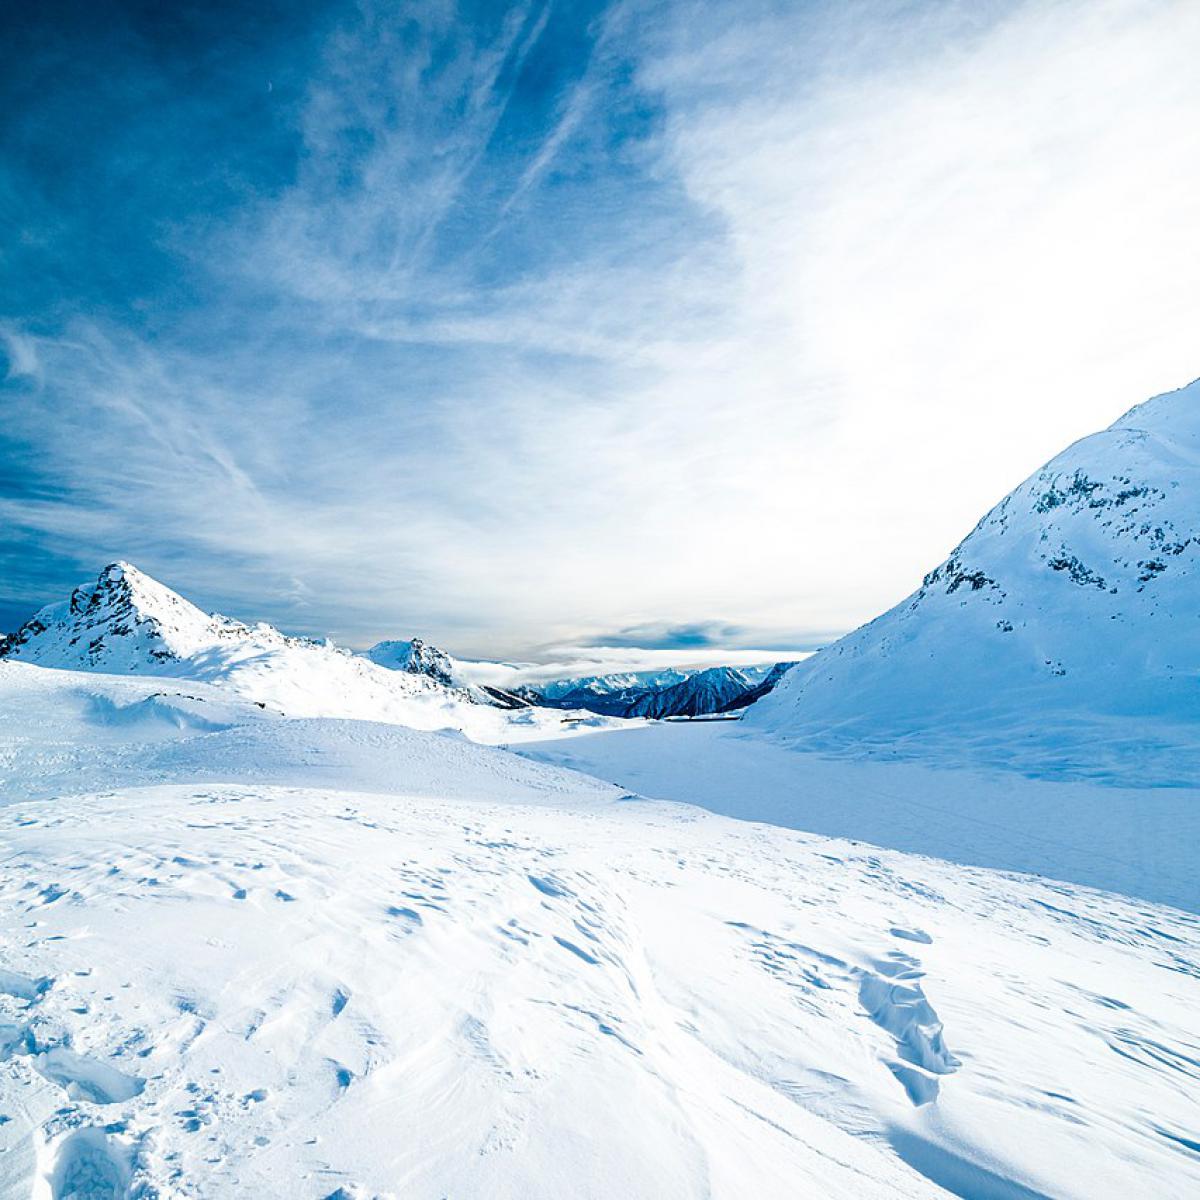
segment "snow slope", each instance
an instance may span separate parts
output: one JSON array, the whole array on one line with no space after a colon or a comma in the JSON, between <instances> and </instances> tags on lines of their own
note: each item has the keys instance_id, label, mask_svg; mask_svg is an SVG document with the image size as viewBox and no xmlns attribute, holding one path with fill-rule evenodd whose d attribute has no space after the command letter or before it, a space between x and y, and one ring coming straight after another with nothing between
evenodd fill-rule
<instances>
[{"instance_id":1,"label":"snow slope","mask_svg":"<svg viewBox=\"0 0 1200 1200\"><path fill-rule=\"evenodd\" d=\"M1200 1189L1194 1088L1200 1080L1200 920L1177 911L1065 884L967 868L661 804L459 738L358 721L281 718L216 687L0 664L0 726L19 749L0 794L0 1070L0 1199L335 1197L826 1197L1179 1198Z\"/></svg>"},{"instance_id":2,"label":"snow slope","mask_svg":"<svg viewBox=\"0 0 1200 1200\"><path fill-rule=\"evenodd\" d=\"M689 802L723 815L856 840L976 866L1031 873L1139 897L1200 913L1200 875L1195 866L1200 837L1200 788L1144 788L1071 780L1030 779L992 767L948 769L889 752L835 755L791 746L741 721L649 724L542 741L523 741L516 747L523 756L579 771L653 798Z\"/></svg>"},{"instance_id":3,"label":"snow slope","mask_svg":"<svg viewBox=\"0 0 1200 1200\"><path fill-rule=\"evenodd\" d=\"M774 692L749 710L747 721L810 746L888 745L942 760L999 762L1038 774L1108 778L1125 783L1176 784L1200 781L1197 722L1200 717L1200 386L1199 382L1139 405L1108 429L1075 443L1000 502L913 595L892 610L792 669Z\"/></svg>"},{"instance_id":4,"label":"snow slope","mask_svg":"<svg viewBox=\"0 0 1200 1200\"><path fill-rule=\"evenodd\" d=\"M79 586L67 601L46 606L0 647L0 660L67 669L145 674L217 684L236 695L290 716L355 718L393 723L420 729L457 729L484 743L520 738L527 729L546 736L565 720L588 719L582 714L567 715L529 708L510 715L480 702L468 690L449 686L428 675L392 670L329 643L287 636L265 623L249 626L219 615L209 615L125 562L105 567L96 581Z\"/></svg>"}]
</instances>

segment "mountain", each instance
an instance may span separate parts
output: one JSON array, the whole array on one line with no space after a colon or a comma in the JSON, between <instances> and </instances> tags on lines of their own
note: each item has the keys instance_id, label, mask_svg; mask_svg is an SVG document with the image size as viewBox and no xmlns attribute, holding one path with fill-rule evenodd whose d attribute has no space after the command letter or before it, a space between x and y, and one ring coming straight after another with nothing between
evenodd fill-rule
<instances>
[{"instance_id":1,"label":"mountain","mask_svg":"<svg viewBox=\"0 0 1200 1200\"><path fill-rule=\"evenodd\" d=\"M785 661L774 664L760 682L733 697L720 711L727 712L749 707L775 689L789 669L796 665L796 661Z\"/></svg>"},{"instance_id":2,"label":"mountain","mask_svg":"<svg viewBox=\"0 0 1200 1200\"><path fill-rule=\"evenodd\" d=\"M538 693L548 702L565 702L570 698L598 698L658 689L671 686L683 680L694 671L670 667L655 671L621 671L602 674L571 677L548 681L536 685Z\"/></svg>"},{"instance_id":3,"label":"mountain","mask_svg":"<svg viewBox=\"0 0 1200 1200\"><path fill-rule=\"evenodd\" d=\"M507 741L520 733L497 708L511 706L482 689L451 686L427 672L392 670L335 645L287 635L266 624L247 625L218 614L208 614L126 562L114 562L95 579L80 586L64 601L48 605L0 644L0 658L54 668L167 676L218 684L259 705L293 717L332 717L370 719L425 729L460 729L483 741ZM561 715L529 711L525 724L561 723ZM435 665L438 652L428 648L416 656Z\"/></svg>"},{"instance_id":4,"label":"mountain","mask_svg":"<svg viewBox=\"0 0 1200 1200\"><path fill-rule=\"evenodd\" d=\"M457 686L454 662L446 652L415 637L409 641L393 640L380 642L367 651L365 656L377 664L388 668L427 676L446 686Z\"/></svg>"},{"instance_id":5,"label":"mountain","mask_svg":"<svg viewBox=\"0 0 1200 1200\"><path fill-rule=\"evenodd\" d=\"M536 687L527 685L516 688L517 692L534 703L557 707L587 710L615 717L654 717L706 715L728 710L750 702L771 689L765 682L776 668L759 665L737 668L722 666L711 668L673 668L652 672L623 672L556 681Z\"/></svg>"},{"instance_id":6,"label":"mountain","mask_svg":"<svg viewBox=\"0 0 1200 1200\"><path fill-rule=\"evenodd\" d=\"M417 636L407 641L399 640L381 641L367 651L365 656L376 664L389 669L427 677L445 686L460 689L475 702L507 709L529 708L536 702L516 692L472 681L464 665L439 648L431 645Z\"/></svg>"},{"instance_id":7,"label":"mountain","mask_svg":"<svg viewBox=\"0 0 1200 1200\"><path fill-rule=\"evenodd\" d=\"M1200 683L1200 390L1200 381L1134 407L1107 429L1076 442L1000 501L913 594L885 614L795 667L745 718L778 735L816 745L876 745L904 753L936 747L1037 772L1140 775L1143 782L1168 783L1195 776Z\"/></svg>"},{"instance_id":8,"label":"mountain","mask_svg":"<svg viewBox=\"0 0 1200 1200\"><path fill-rule=\"evenodd\" d=\"M753 686L749 678L741 671L730 667L713 667L694 673L674 685L649 692L632 702L623 715L633 717L664 718L674 716L695 716L719 713L728 708L737 698L746 694Z\"/></svg>"},{"instance_id":9,"label":"mountain","mask_svg":"<svg viewBox=\"0 0 1200 1200\"><path fill-rule=\"evenodd\" d=\"M141 671L176 663L214 646L252 640L263 645L283 645L289 640L267 625L248 627L217 615L209 615L129 564L118 561L106 567L95 580L79 585L67 600L44 606L14 634L0 640L0 656L57 668L101 669L107 672Z\"/></svg>"}]
</instances>

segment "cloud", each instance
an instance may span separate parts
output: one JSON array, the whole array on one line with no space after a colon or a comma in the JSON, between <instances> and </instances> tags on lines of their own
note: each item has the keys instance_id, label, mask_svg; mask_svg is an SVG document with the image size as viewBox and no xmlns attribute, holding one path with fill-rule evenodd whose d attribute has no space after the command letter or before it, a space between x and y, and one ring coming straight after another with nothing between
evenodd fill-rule
<instances>
[{"instance_id":1,"label":"cloud","mask_svg":"<svg viewBox=\"0 0 1200 1200\"><path fill-rule=\"evenodd\" d=\"M40 378L40 364L38 356L36 339L21 332L15 328L0 324L0 350L3 354L4 362L4 381L27 380L37 382Z\"/></svg>"},{"instance_id":2,"label":"cloud","mask_svg":"<svg viewBox=\"0 0 1200 1200\"><path fill-rule=\"evenodd\" d=\"M420 631L464 654L547 654L555 644L814 644L898 601L998 497L1057 450L1149 395L1194 378L1200 236L1192 204L1200 173L1200 81L1187 56L1200 31L1200 9L1175 1L783 5L482 5L471 20L454 4L337 6L301 12L234 49L214 21L196 87L174 92L190 61L185 38L164 51L145 29L119 42L77 154L56 97L25 97L27 146L62 146L55 189L32 149L9 154L0 200L21 216L24 278L62 281L28 289L1 324L9 376L0 393L6 605L41 599L112 557L126 557L210 606L359 644ZM159 101L147 110L117 88L123 78ZM175 153L203 133L208 159Z\"/></svg>"}]
</instances>

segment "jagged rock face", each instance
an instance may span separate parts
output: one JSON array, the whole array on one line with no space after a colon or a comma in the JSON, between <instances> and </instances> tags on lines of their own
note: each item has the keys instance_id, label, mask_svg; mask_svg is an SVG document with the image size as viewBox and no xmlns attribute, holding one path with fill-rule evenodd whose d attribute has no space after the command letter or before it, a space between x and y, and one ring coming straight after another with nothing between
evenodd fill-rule
<instances>
[{"instance_id":1,"label":"jagged rock face","mask_svg":"<svg viewBox=\"0 0 1200 1200\"><path fill-rule=\"evenodd\" d=\"M731 702L751 689L751 681L741 672L731 667L717 667L697 672L675 685L648 693L631 703L623 715L634 717L664 718L672 716L697 716L718 713L728 708Z\"/></svg>"},{"instance_id":2,"label":"jagged rock face","mask_svg":"<svg viewBox=\"0 0 1200 1200\"><path fill-rule=\"evenodd\" d=\"M237 623L211 617L127 563L117 562L106 567L95 580L77 587L67 601L45 606L0 647L2 656L54 667L123 670L168 663L189 655L206 642L228 634Z\"/></svg>"},{"instance_id":3,"label":"jagged rock face","mask_svg":"<svg viewBox=\"0 0 1200 1200\"><path fill-rule=\"evenodd\" d=\"M508 730L494 710L521 706L522 701L482 690L444 686L437 676L451 659L417 641L417 660L430 669L416 672L389 670L331 643L290 636L265 623L247 625L216 614L206 614L174 592L125 563L114 563L62 602L46 606L11 637L0 643L0 656L48 667L115 673L137 673L191 679L219 685L262 708L290 716L328 716L379 721L430 729L471 727L482 737L498 737Z\"/></svg>"},{"instance_id":4,"label":"jagged rock face","mask_svg":"<svg viewBox=\"0 0 1200 1200\"><path fill-rule=\"evenodd\" d=\"M719 711L728 712L748 707L775 689L786 673L797 664L794 660L775 663L760 683L737 695Z\"/></svg>"},{"instance_id":5,"label":"jagged rock face","mask_svg":"<svg viewBox=\"0 0 1200 1200\"><path fill-rule=\"evenodd\" d=\"M729 667L717 667L704 670L670 670L666 672L589 677L579 680L577 686L564 690L560 683L545 693L529 688L516 689L529 702L564 708L579 708L609 716L661 719L674 716L703 716L730 711L750 704L772 689L790 663L779 663L756 684L761 668L744 671Z\"/></svg>"},{"instance_id":6,"label":"jagged rock face","mask_svg":"<svg viewBox=\"0 0 1200 1200\"><path fill-rule=\"evenodd\" d=\"M452 658L444 651L427 643L417 636L408 641L386 641L378 643L366 652L366 657L379 665L413 674L424 675L446 686L459 686Z\"/></svg>"},{"instance_id":7,"label":"jagged rock face","mask_svg":"<svg viewBox=\"0 0 1200 1200\"><path fill-rule=\"evenodd\" d=\"M773 694L754 707L748 719L794 735L888 736L1034 719L1044 724L1069 713L1109 718L1136 716L1191 721L1200 718L1200 387L1200 382L1137 406L1106 430L1073 444L996 505L914 594L887 613L791 670Z\"/></svg>"}]
</instances>

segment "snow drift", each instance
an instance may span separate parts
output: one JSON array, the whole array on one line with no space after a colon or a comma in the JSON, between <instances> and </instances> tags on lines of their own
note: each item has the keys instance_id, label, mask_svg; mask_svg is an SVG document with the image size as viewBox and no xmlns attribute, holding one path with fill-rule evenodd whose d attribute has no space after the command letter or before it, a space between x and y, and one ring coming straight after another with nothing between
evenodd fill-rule
<instances>
[{"instance_id":1,"label":"snow drift","mask_svg":"<svg viewBox=\"0 0 1200 1200\"><path fill-rule=\"evenodd\" d=\"M724 818L643 797L466 741L362 721L283 718L208 684L0 663L0 845L0 1197L66 1200L463 1197L664 1200L825 1197L855 1200L957 1196L1071 1200L1194 1197L1200 1184L1195 1123L1200 927L1195 916L1069 884L968 867ZM660 725L649 731L689 738L705 730Z\"/></svg>"}]
</instances>

